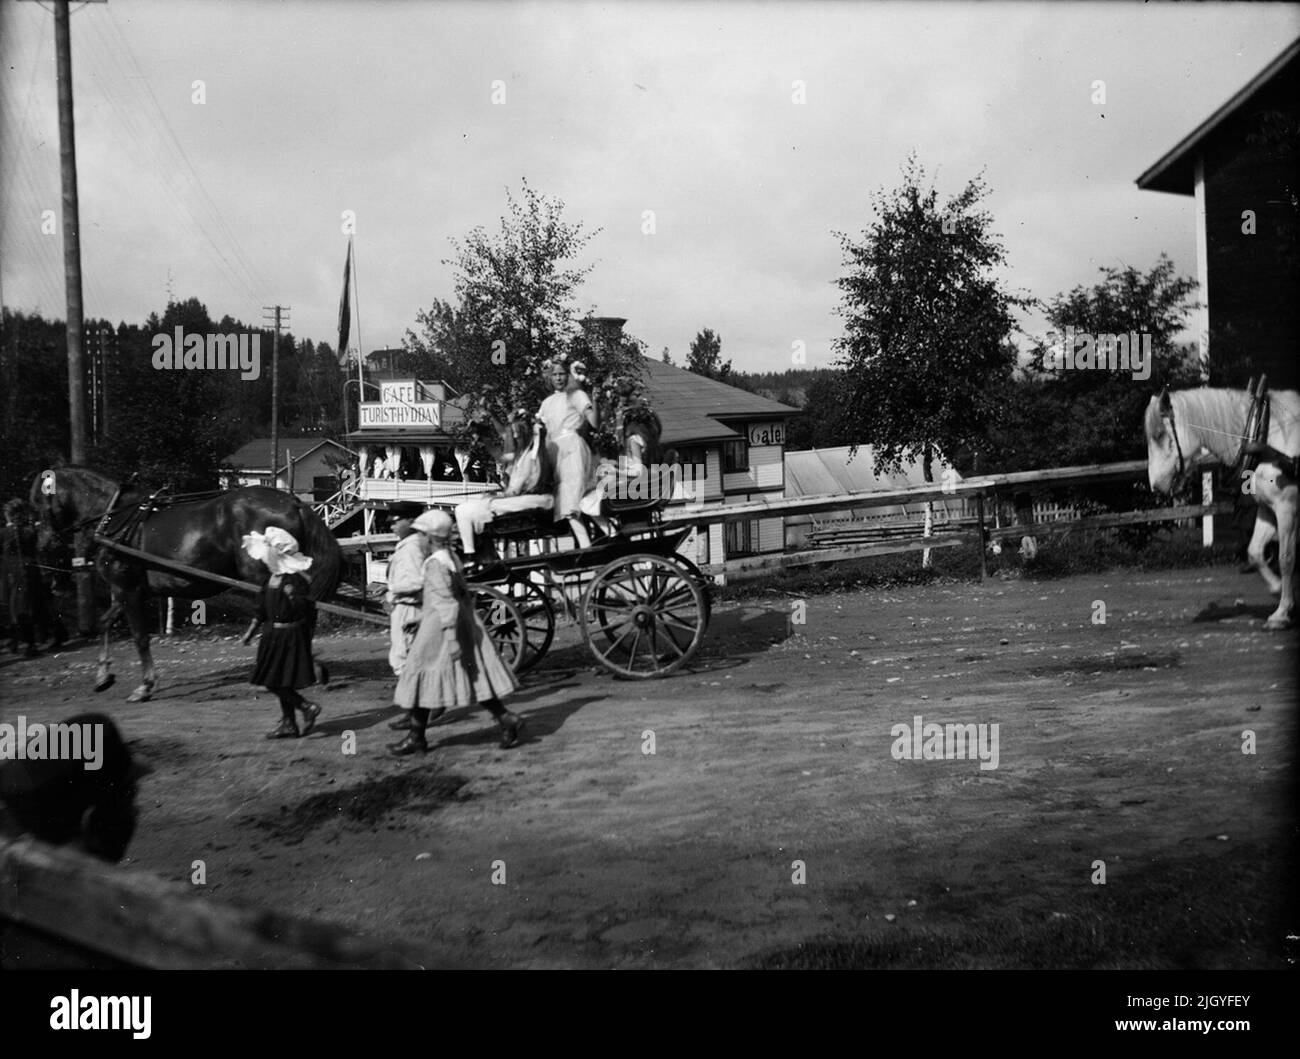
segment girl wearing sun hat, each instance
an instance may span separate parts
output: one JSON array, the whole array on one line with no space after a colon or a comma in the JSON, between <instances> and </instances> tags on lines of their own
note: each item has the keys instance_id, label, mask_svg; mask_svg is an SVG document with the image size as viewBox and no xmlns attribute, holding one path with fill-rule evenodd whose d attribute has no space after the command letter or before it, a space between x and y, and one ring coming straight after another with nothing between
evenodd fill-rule
<instances>
[{"instance_id":1,"label":"girl wearing sun hat","mask_svg":"<svg viewBox=\"0 0 1300 1059\"><path fill-rule=\"evenodd\" d=\"M303 575L312 565L312 559L300 553L296 539L283 528L270 527L263 533L254 532L243 536L243 547L250 557L265 564L271 575L264 588L258 610L263 629L250 682L266 687L278 696L282 715L280 723L266 738L297 738L300 734L294 710L301 710L305 722L302 734L310 733L321 710L319 706L305 701L297 689L316 684L312 652L312 637L317 612L309 594L309 583Z\"/></svg>"},{"instance_id":2,"label":"girl wearing sun hat","mask_svg":"<svg viewBox=\"0 0 1300 1059\"><path fill-rule=\"evenodd\" d=\"M389 748L398 756L425 752L428 748L424 731L430 719L451 707L479 704L495 717L501 730L501 747L516 745L524 721L504 708L498 698L519 688L511 670L503 663L473 606L459 561L449 546L454 521L446 512L434 509L416 518L411 527L428 539L431 554L425 562L420 625L400 675L394 698L395 705L411 713L407 737Z\"/></svg>"}]
</instances>

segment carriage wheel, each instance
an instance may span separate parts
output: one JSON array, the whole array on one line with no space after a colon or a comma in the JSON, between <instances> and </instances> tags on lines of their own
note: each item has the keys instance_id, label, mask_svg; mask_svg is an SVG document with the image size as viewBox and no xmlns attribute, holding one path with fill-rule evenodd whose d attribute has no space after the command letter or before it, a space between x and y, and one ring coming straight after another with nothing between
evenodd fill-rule
<instances>
[{"instance_id":1,"label":"carriage wheel","mask_svg":"<svg viewBox=\"0 0 1300 1059\"><path fill-rule=\"evenodd\" d=\"M703 592L692 574L676 561L649 554L638 554L615 560L597 572L581 603L583 636L596 659L614 674L631 679L646 679L666 676L684 666L696 653L708 623L708 606Z\"/></svg>"},{"instance_id":2,"label":"carriage wheel","mask_svg":"<svg viewBox=\"0 0 1300 1059\"><path fill-rule=\"evenodd\" d=\"M616 621L617 609L607 605L607 600L619 598L614 594L618 591L607 584L603 584L594 588L592 597L599 621L598 627L602 630L604 638L609 644L613 645L621 631ZM677 554L671 561L677 565L684 566L700 589L703 602L703 619L706 629L711 617L711 582L694 563ZM624 649L620 647L620 653L625 653Z\"/></svg>"},{"instance_id":3,"label":"carriage wheel","mask_svg":"<svg viewBox=\"0 0 1300 1059\"><path fill-rule=\"evenodd\" d=\"M509 581L510 594L520 612L524 627L525 645L523 658L515 672L521 673L535 665L547 651L553 640L556 620L553 606L546 591L534 582L527 579Z\"/></svg>"},{"instance_id":4,"label":"carriage wheel","mask_svg":"<svg viewBox=\"0 0 1300 1059\"><path fill-rule=\"evenodd\" d=\"M491 640L502 660L514 672L518 672L526 652L525 622L518 606L509 596L493 588L483 585L469 585L469 591L473 599L476 612L483 623Z\"/></svg>"}]
</instances>

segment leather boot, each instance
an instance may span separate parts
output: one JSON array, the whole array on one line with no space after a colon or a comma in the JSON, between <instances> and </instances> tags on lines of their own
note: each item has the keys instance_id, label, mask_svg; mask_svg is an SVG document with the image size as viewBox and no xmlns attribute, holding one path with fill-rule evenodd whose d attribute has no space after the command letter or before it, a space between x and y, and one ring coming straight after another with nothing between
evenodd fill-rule
<instances>
[{"instance_id":1,"label":"leather boot","mask_svg":"<svg viewBox=\"0 0 1300 1059\"><path fill-rule=\"evenodd\" d=\"M310 702L305 701L297 707L304 714L304 723L301 734L304 736L308 735L313 729L317 719L322 711L320 706Z\"/></svg>"},{"instance_id":2,"label":"leather boot","mask_svg":"<svg viewBox=\"0 0 1300 1059\"><path fill-rule=\"evenodd\" d=\"M404 756L427 752L429 748L423 731L412 728L403 740L395 744L390 745L390 752L396 756Z\"/></svg>"},{"instance_id":3,"label":"leather boot","mask_svg":"<svg viewBox=\"0 0 1300 1059\"><path fill-rule=\"evenodd\" d=\"M267 734L266 739L298 738L300 733L295 721L290 718L283 718L277 727Z\"/></svg>"},{"instance_id":4,"label":"leather boot","mask_svg":"<svg viewBox=\"0 0 1300 1059\"><path fill-rule=\"evenodd\" d=\"M523 719L507 710L497 718L501 730L500 747L505 750L518 744L520 734L524 727Z\"/></svg>"},{"instance_id":5,"label":"leather boot","mask_svg":"<svg viewBox=\"0 0 1300 1059\"><path fill-rule=\"evenodd\" d=\"M427 752L428 747L425 735L425 728L428 722L429 710L416 707L410 711L410 728L405 738L397 744L390 745L390 751L396 756L405 756L417 753Z\"/></svg>"}]
</instances>

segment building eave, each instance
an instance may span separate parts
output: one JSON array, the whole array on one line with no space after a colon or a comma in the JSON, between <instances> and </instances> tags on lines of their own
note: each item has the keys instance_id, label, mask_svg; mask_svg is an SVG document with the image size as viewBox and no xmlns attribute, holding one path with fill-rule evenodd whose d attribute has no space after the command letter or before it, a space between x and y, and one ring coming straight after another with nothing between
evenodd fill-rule
<instances>
[{"instance_id":1,"label":"building eave","mask_svg":"<svg viewBox=\"0 0 1300 1059\"><path fill-rule=\"evenodd\" d=\"M1187 196L1194 195L1194 176L1196 159L1203 149L1206 142L1239 113L1257 93L1267 86L1282 70L1300 54L1300 39L1295 41L1202 123L1137 178L1138 189L1167 192Z\"/></svg>"}]
</instances>

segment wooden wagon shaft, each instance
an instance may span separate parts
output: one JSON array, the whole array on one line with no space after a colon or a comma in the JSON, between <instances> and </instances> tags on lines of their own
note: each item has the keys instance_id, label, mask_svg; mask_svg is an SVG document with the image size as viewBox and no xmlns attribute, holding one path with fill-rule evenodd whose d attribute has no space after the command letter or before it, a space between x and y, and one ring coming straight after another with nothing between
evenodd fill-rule
<instances>
[{"instance_id":1,"label":"wooden wagon shaft","mask_svg":"<svg viewBox=\"0 0 1300 1059\"><path fill-rule=\"evenodd\" d=\"M149 564L173 571L187 577L210 581L256 595L262 592L261 587L251 583L217 574L203 571L172 560L159 557L96 535L95 542L115 551ZM323 602L316 602L317 609L349 618L389 627L390 619Z\"/></svg>"},{"instance_id":2,"label":"wooden wagon shaft","mask_svg":"<svg viewBox=\"0 0 1300 1059\"><path fill-rule=\"evenodd\" d=\"M689 525L700 526L759 518L823 512L855 507L893 506L903 503L982 496L993 491L1031 485L1075 485L1111 480L1139 477L1147 472L1147 460L1135 460L1114 463L983 476L943 486L935 483L892 490L868 491L791 498L779 497L726 506L674 507L662 513L663 525Z\"/></svg>"}]
</instances>

